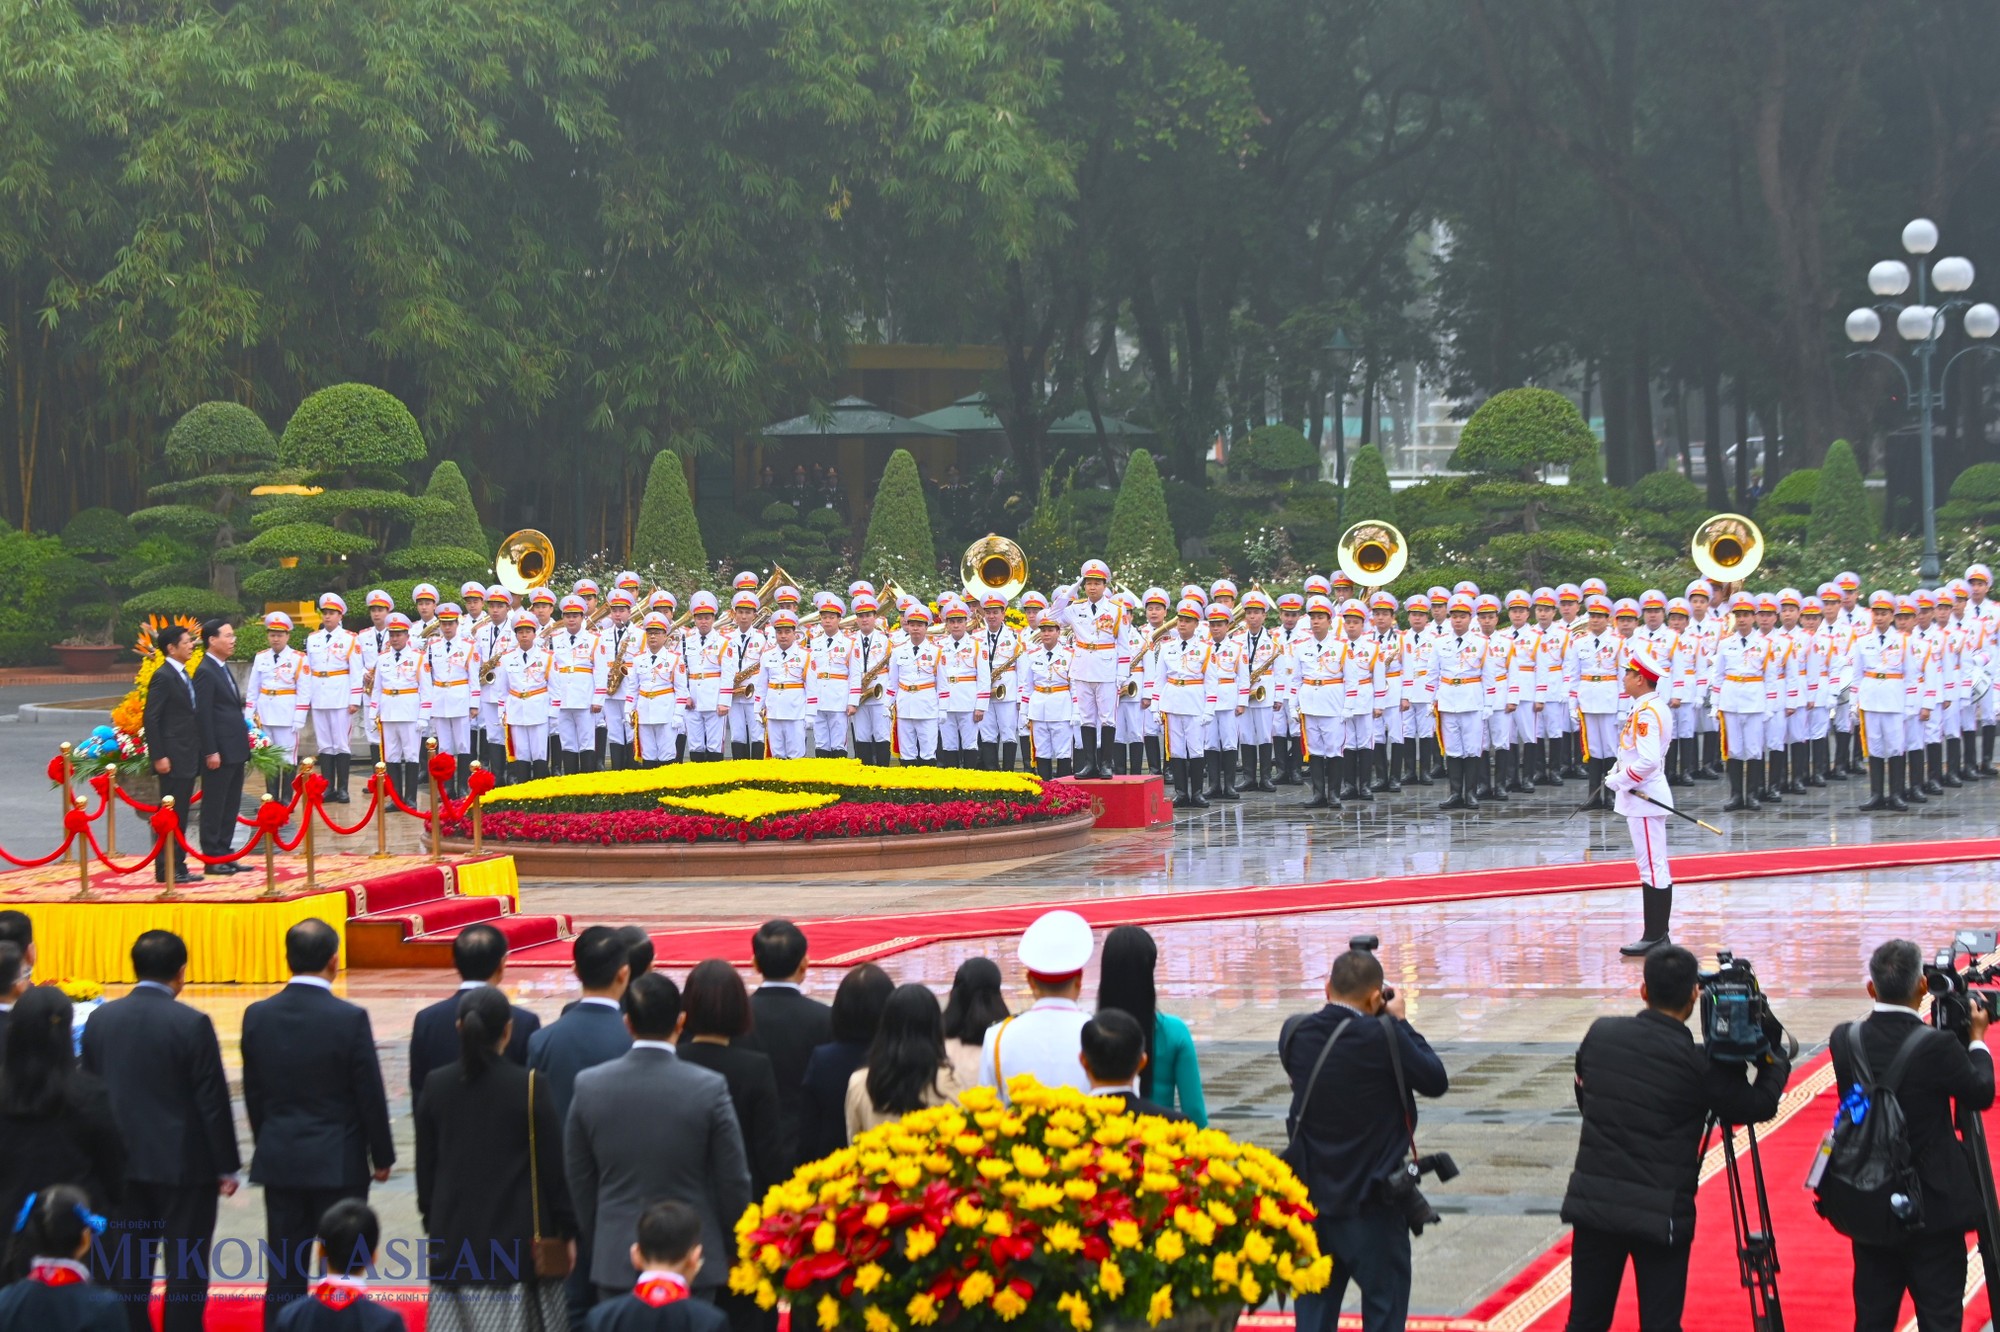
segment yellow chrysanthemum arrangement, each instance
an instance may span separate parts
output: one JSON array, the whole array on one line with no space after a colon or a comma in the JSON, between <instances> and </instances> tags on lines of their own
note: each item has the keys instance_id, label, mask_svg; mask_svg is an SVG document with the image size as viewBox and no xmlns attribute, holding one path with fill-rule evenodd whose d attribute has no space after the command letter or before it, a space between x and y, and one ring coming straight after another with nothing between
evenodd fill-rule
<instances>
[{"instance_id":1,"label":"yellow chrysanthemum arrangement","mask_svg":"<svg viewBox=\"0 0 2000 1332\"><path fill-rule=\"evenodd\" d=\"M1277 1156L1213 1129L1125 1112L1122 1101L1043 1087L1026 1075L1010 1080L1008 1105L989 1087L966 1091L957 1104L923 1110L860 1135L851 1146L802 1168L739 1218L730 1287L768 1309L786 1299L800 1332L901 1332L946 1321L959 1328L995 1328L1024 1318L1034 1327L1086 1332L1101 1322L1145 1320L1150 1326L1195 1310L1229 1312L1279 1296L1322 1291L1330 1278L1331 1260L1319 1253L1305 1187Z\"/></svg>"},{"instance_id":2,"label":"yellow chrysanthemum arrangement","mask_svg":"<svg viewBox=\"0 0 2000 1332\"><path fill-rule=\"evenodd\" d=\"M526 813L577 813L652 808L697 796L718 796L747 789L762 794L814 794L834 797L820 805L843 801L922 803L974 799L1033 804L1043 798L1040 779L1023 773L920 766L878 767L844 758L730 760L712 763L677 763L658 768L587 773L552 777L494 789L481 798L486 811L517 810Z\"/></svg>"},{"instance_id":3,"label":"yellow chrysanthemum arrangement","mask_svg":"<svg viewBox=\"0 0 2000 1332\"><path fill-rule=\"evenodd\" d=\"M840 797L836 794L800 792L782 793L745 789L739 789L715 795L661 796L658 803L667 807L746 822L752 822L777 815L804 812L835 803Z\"/></svg>"}]
</instances>

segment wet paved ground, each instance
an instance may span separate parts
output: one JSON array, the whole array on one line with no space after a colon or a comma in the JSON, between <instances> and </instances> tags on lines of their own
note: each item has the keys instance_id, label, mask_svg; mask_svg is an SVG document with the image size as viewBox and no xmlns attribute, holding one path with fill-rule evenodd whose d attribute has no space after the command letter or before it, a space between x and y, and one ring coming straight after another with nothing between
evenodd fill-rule
<instances>
[{"instance_id":1,"label":"wet paved ground","mask_svg":"<svg viewBox=\"0 0 2000 1332\"><path fill-rule=\"evenodd\" d=\"M1439 1047L1454 1080L1451 1094L1424 1110L1423 1148L1451 1150L1465 1173L1434 1193L1447 1222L1417 1241L1416 1309L1443 1314L1467 1309L1562 1232L1556 1216L1576 1142L1569 1067L1575 1044L1594 1017L1635 1010L1638 967L1614 951L1637 931L1633 894L1616 891L1161 926L1161 1004L1192 1023L1214 1117L1236 1134L1278 1146L1287 1092L1272 1046L1283 1015L1315 1006L1330 961L1354 932L1379 933L1394 982L1412 992L1412 1021ZM1295 810L1296 791L1184 817L1170 831L1102 836L1087 850L1059 860L1011 863L968 874L812 875L781 883L528 884L525 908L572 911L580 920L713 923L795 916L1138 893L1624 856L1624 825L1602 814L1565 819L1584 791L1577 783L1470 815L1435 813L1439 789L1415 790L1326 816ZM1799 876L1696 886L1681 893L1674 936L1706 957L1725 947L1753 960L1781 1015L1813 1051L1835 1023L1863 1010L1864 959L1878 941L1899 934L1934 949L1959 925L2000 925L2000 888L1986 864L1835 876ZM1704 784L1686 803L1725 830L1725 838L1676 827L1676 850L1712 850L2000 835L2000 781L1988 781L1900 817L1863 816L1850 810L1863 797L1854 781L1753 816L1720 816L1721 784ZM411 1013L451 988L437 972L374 972L343 978L343 991L372 1009L402 1146L397 1175L376 1191L392 1234L415 1234L404 1043ZM944 988L960 959L988 952L1018 985L1010 940L938 944L887 959L892 975ZM205 987L189 997L216 1015L232 1069L240 1010L265 987ZM571 991L564 975L523 972L518 999L552 1018ZM224 1233L254 1238L262 1220L251 1190L224 1205ZM830 994L838 973L814 972L809 989Z\"/></svg>"}]
</instances>

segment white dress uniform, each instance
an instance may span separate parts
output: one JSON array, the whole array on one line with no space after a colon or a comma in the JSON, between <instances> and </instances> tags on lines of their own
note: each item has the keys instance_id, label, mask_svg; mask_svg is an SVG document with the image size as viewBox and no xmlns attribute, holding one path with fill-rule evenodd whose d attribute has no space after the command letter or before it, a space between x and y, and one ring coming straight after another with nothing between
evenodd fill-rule
<instances>
[{"instance_id":1,"label":"white dress uniform","mask_svg":"<svg viewBox=\"0 0 2000 1332\"><path fill-rule=\"evenodd\" d=\"M1177 632L1169 636L1158 650L1158 670L1154 679L1152 709L1161 717L1164 757L1169 764L1179 760L1197 761L1204 753L1204 727L1210 705L1209 660L1212 646L1206 635L1197 631L1192 638L1184 638Z\"/></svg>"},{"instance_id":2,"label":"white dress uniform","mask_svg":"<svg viewBox=\"0 0 2000 1332\"><path fill-rule=\"evenodd\" d=\"M634 763L643 768L663 765L675 761L677 737L690 696L685 661L676 649L664 644L657 652L642 645L627 671L624 683L625 707L621 708L630 718Z\"/></svg>"},{"instance_id":3,"label":"white dress uniform","mask_svg":"<svg viewBox=\"0 0 2000 1332\"><path fill-rule=\"evenodd\" d=\"M1385 667L1381 657L1380 644L1373 634L1364 628L1355 637L1342 634L1344 641L1344 720L1343 751L1348 752L1370 750L1375 742L1376 713L1379 693L1383 692Z\"/></svg>"},{"instance_id":4,"label":"white dress uniform","mask_svg":"<svg viewBox=\"0 0 2000 1332\"><path fill-rule=\"evenodd\" d=\"M755 628L745 629L732 625L725 630L724 671L723 687L726 691L734 689L736 680L742 680L746 689L753 685L764 653L774 641L763 631ZM754 757L763 743L762 725L758 719L754 691L751 696L731 695L727 723L732 757Z\"/></svg>"},{"instance_id":5,"label":"white dress uniform","mask_svg":"<svg viewBox=\"0 0 2000 1332\"><path fill-rule=\"evenodd\" d=\"M846 710L850 694L849 668L852 656L853 638L848 632L837 630L831 634L815 631L807 645L813 684L812 744L816 758L845 756L848 748L848 727Z\"/></svg>"},{"instance_id":6,"label":"white dress uniform","mask_svg":"<svg viewBox=\"0 0 2000 1332\"><path fill-rule=\"evenodd\" d=\"M1448 627L1433 641L1427 675L1432 684L1440 745L1446 759L1467 759L1480 753L1483 731L1485 642L1482 636L1469 628L1462 636Z\"/></svg>"},{"instance_id":7,"label":"white dress uniform","mask_svg":"<svg viewBox=\"0 0 2000 1332\"><path fill-rule=\"evenodd\" d=\"M1723 760L1761 760L1766 749L1765 736L1768 714L1778 687L1776 654L1767 638L1753 631L1747 634L1732 633L1718 640L1711 664L1708 685L1720 725Z\"/></svg>"},{"instance_id":8,"label":"white dress uniform","mask_svg":"<svg viewBox=\"0 0 2000 1332\"><path fill-rule=\"evenodd\" d=\"M1632 839L1645 916L1645 927L1640 941L1621 950L1629 955L1639 955L1666 942L1672 901L1672 881L1667 848L1667 809L1675 803L1665 776L1665 753L1672 734L1672 721L1666 700L1655 690L1638 698L1620 730L1615 764L1604 780L1606 789L1616 793L1615 812L1626 818ZM1642 648L1634 653L1629 666L1657 682L1665 669Z\"/></svg>"},{"instance_id":9,"label":"white dress uniform","mask_svg":"<svg viewBox=\"0 0 2000 1332\"><path fill-rule=\"evenodd\" d=\"M1020 711L1024 688L1020 675L1021 665L1027 654L1023 649L1033 646L1024 635L1005 623L996 631L982 624L975 632L988 662L991 691L986 714L979 727L979 736L981 744L999 747L986 754L986 766L1011 770L1014 763L1014 750L1022 719Z\"/></svg>"},{"instance_id":10,"label":"white dress uniform","mask_svg":"<svg viewBox=\"0 0 2000 1332\"><path fill-rule=\"evenodd\" d=\"M479 692L474 649L463 637L446 638L440 633L419 647L421 714L430 724L430 733L437 740L438 752L457 756L460 772L453 777L455 787L468 775L472 755L471 718L477 709Z\"/></svg>"},{"instance_id":11,"label":"white dress uniform","mask_svg":"<svg viewBox=\"0 0 2000 1332\"><path fill-rule=\"evenodd\" d=\"M572 633L567 627L556 629L547 642L554 666L551 690L557 711L558 737L566 770L575 772L594 767L596 712L603 707L606 691L605 665L599 661L596 633L586 628ZM594 762L585 765L584 758L587 753Z\"/></svg>"},{"instance_id":12,"label":"white dress uniform","mask_svg":"<svg viewBox=\"0 0 2000 1332\"><path fill-rule=\"evenodd\" d=\"M501 656L492 687L502 700L503 735L508 760L520 776L547 776L547 749L551 703L549 687L554 663L547 649L536 645L525 650L515 646Z\"/></svg>"},{"instance_id":13,"label":"white dress uniform","mask_svg":"<svg viewBox=\"0 0 2000 1332\"><path fill-rule=\"evenodd\" d=\"M1497 627L1493 633L1485 636L1481 667L1485 750L1495 752L1511 747L1520 699L1516 683L1515 644L1507 629Z\"/></svg>"},{"instance_id":14,"label":"white dress uniform","mask_svg":"<svg viewBox=\"0 0 2000 1332\"><path fill-rule=\"evenodd\" d=\"M422 757L419 741L419 727L422 717L421 657L415 646L406 643L402 648L386 647L376 659L371 700L381 737L382 761L391 764L414 763Z\"/></svg>"},{"instance_id":15,"label":"white dress uniform","mask_svg":"<svg viewBox=\"0 0 2000 1332\"><path fill-rule=\"evenodd\" d=\"M1120 661L1121 627L1128 619L1124 606L1106 594L1093 601L1083 598L1070 601L1063 609L1061 618L1068 630L1073 656L1073 690L1082 763L1088 771L1096 771L1099 743L1112 743L1117 722L1118 686L1124 674Z\"/></svg>"},{"instance_id":16,"label":"white dress uniform","mask_svg":"<svg viewBox=\"0 0 2000 1332\"><path fill-rule=\"evenodd\" d=\"M333 629L322 628L309 635L305 649L308 702L316 748L322 754L350 754L350 708L361 703L361 673L358 663L354 635L335 620Z\"/></svg>"},{"instance_id":17,"label":"white dress uniform","mask_svg":"<svg viewBox=\"0 0 2000 1332\"><path fill-rule=\"evenodd\" d=\"M1209 656L1206 670L1209 707L1203 728L1202 752L1219 756L1223 781L1233 783L1233 771L1240 741L1238 708L1246 706L1247 680L1246 652L1242 639L1226 636L1218 641L1208 634Z\"/></svg>"},{"instance_id":18,"label":"white dress uniform","mask_svg":"<svg viewBox=\"0 0 2000 1332\"><path fill-rule=\"evenodd\" d=\"M1145 690L1138 659L1153 631L1134 625L1128 616L1121 618L1118 654L1119 667L1117 688L1118 700L1114 744L1125 748L1122 754L1114 754L1114 760L1121 760L1113 771L1137 774L1143 770L1135 747L1139 746L1145 733L1146 709L1142 706Z\"/></svg>"},{"instance_id":19,"label":"white dress uniform","mask_svg":"<svg viewBox=\"0 0 2000 1332\"><path fill-rule=\"evenodd\" d=\"M705 635L690 628L684 637L683 654L688 685L688 706L685 721L689 755L710 755L717 760L723 756L727 742L728 682L724 678L727 661L727 638L712 627Z\"/></svg>"},{"instance_id":20,"label":"white dress uniform","mask_svg":"<svg viewBox=\"0 0 2000 1332\"><path fill-rule=\"evenodd\" d=\"M273 746L283 755L288 766L298 763L298 734L308 712L305 696L300 687L306 674L306 660L303 654L288 646L275 652L267 647L256 654L246 683L244 704L246 718L263 729Z\"/></svg>"},{"instance_id":21,"label":"white dress uniform","mask_svg":"<svg viewBox=\"0 0 2000 1332\"><path fill-rule=\"evenodd\" d=\"M775 641L764 651L755 684L755 700L762 723L767 757L778 759L807 757L808 714L817 706L812 691L811 655L805 645L795 639L790 647L780 647Z\"/></svg>"},{"instance_id":22,"label":"white dress uniform","mask_svg":"<svg viewBox=\"0 0 2000 1332\"><path fill-rule=\"evenodd\" d=\"M1255 634L1246 627L1237 635L1242 646L1245 675L1245 710L1238 722L1241 745L1259 747L1273 744L1274 710L1280 696L1280 683L1276 679L1283 654L1283 645L1278 634L1268 624Z\"/></svg>"},{"instance_id":23,"label":"white dress uniform","mask_svg":"<svg viewBox=\"0 0 2000 1332\"><path fill-rule=\"evenodd\" d=\"M969 630L955 638L948 633L937 641L945 666L944 682L940 687L940 722L938 748L944 766L976 767L980 730L991 693L991 663L982 649L980 636Z\"/></svg>"},{"instance_id":24,"label":"white dress uniform","mask_svg":"<svg viewBox=\"0 0 2000 1332\"><path fill-rule=\"evenodd\" d=\"M1915 628L1909 635L1909 670L1916 686L1915 697L1905 722L1905 752L1921 750L1930 742L1942 740L1939 702L1945 691L1942 640L1933 626L1929 628Z\"/></svg>"},{"instance_id":25,"label":"white dress uniform","mask_svg":"<svg viewBox=\"0 0 2000 1332\"><path fill-rule=\"evenodd\" d=\"M921 643L907 641L893 649L885 677L885 694L889 701L897 755L903 763L935 763L940 711L940 693L948 684L945 654L937 643L928 637Z\"/></svg>"},{"instance_id":26,"label":"white dress uniform","mask_svg":"<svg viewBox=\"0 0 2000 1332\"><path fill-rule=\"evenodd\" d=\"M1609 627L1602 634L1586 630L1572 639L1573 663L1571 685L1571 705L1579 720L1585 760L1609 763L1616 753L1619 701L1622 694L1620 665L1623 643Z\"/></svg>"},{"instance_id":27,"label":"white dress uniform","mask_svg":"<svg viewBox=\"0 0 2000 1332\"><path fill-rule=\"evenodd\" d=\"M624 624L619 624L619 616L626 613L621 609L612 611L601 623L597 633L601 672L606 684L606 699L600 722L606 744L623 746L631 744L630 712L609 697L609 684L611 666L623 659L625 679L629 679L631 665L644 645L644 631L627 615ZM620 694L629 693L621 679Z\"/></svg>"},{"instance_id":28,"label":"white dress uniform","mask_svg":"<svg viewBox=\"0 0 2000 1332\"><path fill-rule=\"evenodd\" d=\"M1074 713L1070 675L1074 654L1059 642L1052 647L1032 646L1015 669L1015 678L1024 698L1025 717L1028 728L1030 761L1042 776L1068 776L1072 760L1074 735Z\"/></svg>"},{"instance_id":29,"label":"white dress uniform","mask_svg":"<svg viewBox=\"0 0 2000 1332\"><path fill-rule=\"evenodd\" d=\"M856 709L851 719L853 740L857 746L886 744L892 739L889 702L884 681L893 648L888 634L878 628L865 633L858 631L853 635L849 671L850 680L848 705Z\"/></svg>"},{"instance_id":30,"label":"white dress uniform","mask_svg":"<svg viewBox=\"0 0 2000 1332\"><path fill-rule=\"evenodd\" d=\"M1031 1076L1043 1086L1090 1089L1080 1062L1081 1032L1092 1015L1074 1000L1040 993L1030 1008L989 1028L982 1043L978 1084L998 1089L1004 1102L1008 1098L1008 1083L1024 1075ZM1059 990L1081 978L1093 951L1089 926L1073 911L1052 911L1037 919L1022 936L1017 958L1037 991Z\"/></svg>"},{"instance_id":31,"label":"white dress uniform","mask_svg":"<svg viewBox=\"0 0 2000 1332\"><path fill-rule=\"evenodd\" d=\"M374 623L354 634L356 659L364 685L363 707L359 716L362 734L368 743L375 744L379 742L378 713L373 700L372 673L381 654L387 647L387 612L383 612L381 623ZM410 642L413 647L419 640L413 628Z\"/></svg>"},{"instance_id":32,"label":"white dress uniform","mask_svg":"<svg viewBox=\"0 0 2000 1332\"><path fill-rule=\"evenodd\" d=\"M1292 668L1288 697L1289 711L1296 717L1303 756L1309 762L1334 759L1344 751L1344 721L1347 711L1346 698L1347 640L1330 630L1323 640L1309 632L1292 644L1290 652Z\"/></svg>"},{"instance_id":33,"label":"white dress uniform","mask_svg":"<svg viewBox=\"0 0 2000 1332\"><path fill-rule=\"evenodd\" d=\"M484 672L486 665L496 661L515 645L515 638L504 613L501 619L482 618L474 627L472 635L475 678ZM501 693L491 688L481 688L479 699L479 724L489 746L496 750L504 748L505 740L501 715Z\"/></svg>"}]
</instances>

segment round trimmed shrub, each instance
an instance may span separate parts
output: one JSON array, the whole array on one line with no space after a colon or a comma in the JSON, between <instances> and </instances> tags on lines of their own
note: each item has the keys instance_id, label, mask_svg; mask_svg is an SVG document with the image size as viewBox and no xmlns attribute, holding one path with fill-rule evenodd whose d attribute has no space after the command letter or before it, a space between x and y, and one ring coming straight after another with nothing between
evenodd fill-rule
<instances>
[{"instance_id":1,"label":"round trimmed shrub","mask_svg":"<svg viewBox=\"0 0 2000 1332\"><path fill-rule=\"evenodd\" d=\"M1449 464L1453 469L1490 474L1512 474L1528 480L1544 465L1568 466L1580 462L1597 448L1597 440L1575 403L1561 393L1541 388L1514 388L1493 395L1468 419Z\"/></svg>"},{"instance_id":2,"label":"round trimmed shrub","mask_svg":"<svg viewBox=\"0 0 2000 1332\"><path fill-rule=\"evenodd\" d=\"M280 463L315 473L343 472L358 469L395 469L424 459L427 450L417 422L406 406L392 394L368 384L348 383L326 387L306 397L292 417L278 442Z\"/></svg>"}]
</instances>

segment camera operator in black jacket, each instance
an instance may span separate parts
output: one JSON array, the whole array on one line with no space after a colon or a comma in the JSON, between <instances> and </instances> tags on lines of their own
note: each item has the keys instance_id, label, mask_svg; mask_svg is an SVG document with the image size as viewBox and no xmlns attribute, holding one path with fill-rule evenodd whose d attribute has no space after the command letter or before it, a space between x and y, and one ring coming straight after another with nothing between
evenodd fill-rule
<instances>
[{"instance_id":1,"label":"camera operator in black jacket","mask_svg":"<svg viewBox=\"0 0 2000 1332\"><path fill-rule=\"evenodd\" d=\"M1746 1082L1744 1065L1710 1060L1687 1026L1697 1003L1699 966L1692 952L1670 944L1646 955L1641 995L1648 1007L1636 1016L1598 1019L1588 1031L1575 1057L1575 1095L1583 1118L1579 1149L1560 1215L1574 1227L1572 1262L1573 1294L1567 1332L1599 1332L1610 1327L1628 1255L1634 1268L1640 1324L1648 1332L1678 1332L1685 1297L1704 1127L1711 1114L1726 1125L1755 1124L1773 1116L1791 1070L1774 1020L1766 1019L1772 1050L1757 1066L1755 1082Z\"/></svg>"},{"instance_id":2,"label":"camera operator in black jacket","mask_svg":"<svg viewBox=\"0 0 2000 1332\"><path fill-rule=\"evenodd\" d=\"M1383 1187L1408 1164L1416 1119L1415 1094L1439 1098L1448 1088L1446 1069L1421 1035L1404 1021L1406 996L1384 992L1382 966L1371 950L1353 947L1335 960L1326 989L1327 1004L1315 1013L1287 1020L1280 1034L1280 1057L1294 1090L1287 1120L1297 1151L1287 1153L1309 1188L1321 1251L1334 1259L1331 1281L1324 1291L1297 1300L1297 1332L1334 1332L1349 1279L1361 1288L1363 1325L1367 1332L1392 1332L1405 1326L1411 1288L1411 1232L1407 1212ZM1409 1096L1399 1096L1388 1043L1395 1039Z\"/></svg>"},{"instance_id":3,"label":"camera operator in black jacket","mask_svg":"<svg viewBox=\"0 0 2000 1332\"><path fill-rule=\"evenodd\" d=\"M1908 1290L1921 1332L1961 1326L1966 1272L1965 1232L1978 1224L1982 1207L1980 1184L1956 1133L1953 1101L1972 1110L1986 1110L1995 1100L1995 1068L1984 1040L1991 1014L1976 1002L1970 1007L1969 1048L1942 1030L1921 1037L1894 1089L1921 1189L1922 1219L1899 1245L1853 1242L1853 1292L1857 1332L1899 1327L1902 1296ZM1870 956L1868 989L1874 1008L1859 1028L1865 1058L1877 1077L1885 1075L1905 1039L1923 1027L1919 1007L1927 991L1922 952L1909 940L1890 940ZM1837 1089L1844 1091L1859 1082L1846 1032L1837 1031L1831 1044Z\"/></svg>"}]
</instances>

